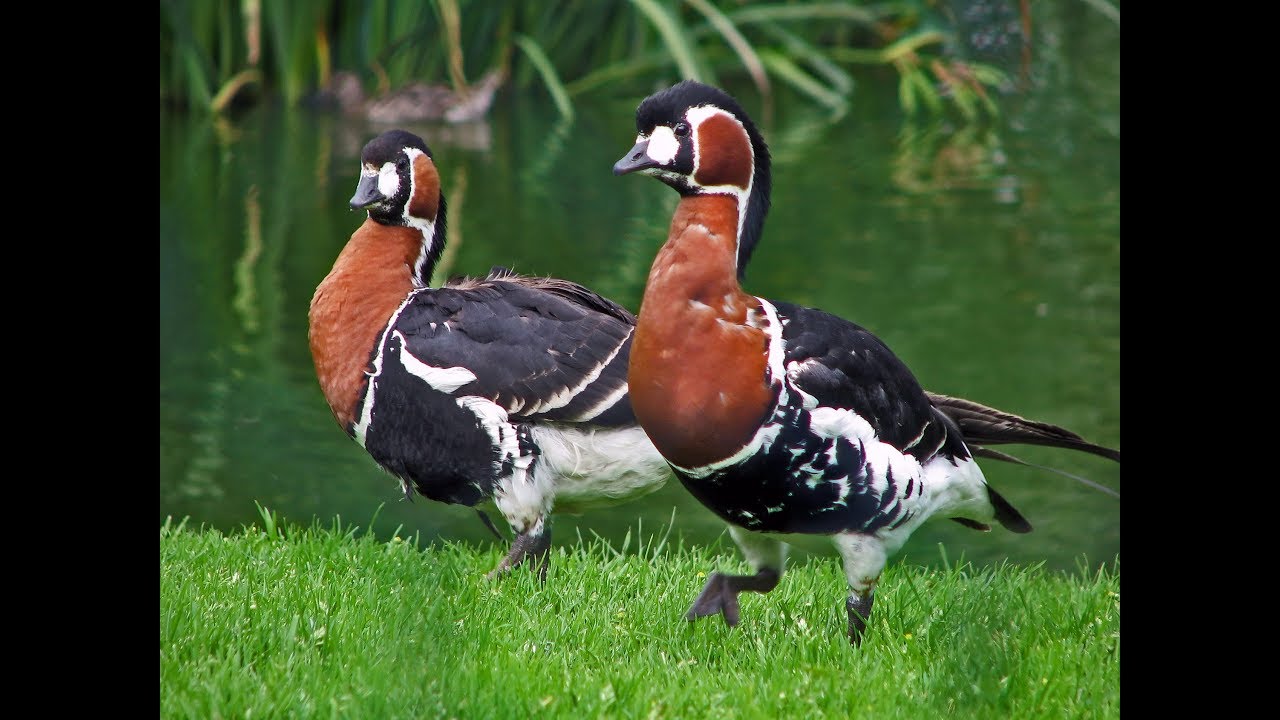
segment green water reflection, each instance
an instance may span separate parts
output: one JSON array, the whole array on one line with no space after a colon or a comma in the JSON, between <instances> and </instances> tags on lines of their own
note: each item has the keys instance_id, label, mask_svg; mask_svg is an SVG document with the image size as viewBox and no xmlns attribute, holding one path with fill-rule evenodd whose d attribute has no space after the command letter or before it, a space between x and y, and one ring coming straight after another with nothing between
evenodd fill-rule
<instances>
[{"instance_id":1,"label":"green water reflection","mask_svg":"<svg viewBox=\"0 0 1280 720\"><path fill-rule=\"evenodd\" d=\"M1119 70L1100 67L1093 86L1065 83L1055 90L1073 105L1045 90L1017 106L1000 127L961 132L941 125L904 126L888 93L869 91L850 115L831 125L805 103L780 102L766 134L775 152L774 208L746 279L751 292L825 308L873 329L911 365L924 385L1069 427L1100 443L1120 446L1119 172L1118 93L1102 92ZM338 430L318 389L307 348L307 309L311 293L362 216L348 211L360 146L381 129L330 116L263 108L227 124L162 114L160 145L160 513L227 530L258 520L256 501L297 522L344 520L379 532L486 543L494 541L469 509L400 499L399 485ZM653 254L665 235L675 195L656 182L611 176L611 165L633 140L634 97L584 107L570 128L540 98L505 96L483 127L412 127L434 148L450 203L450 271L480 274L494 264L575 279L636 310ZM942 542L950 555L984 563L1004 559L1073 569L1082 555L1095 565L1119 554L1120 502L1053 474L987 462L987 476L1037 527L1031 535L981 534L941 520L918 531L898 559L934 565ZM675 484L639 502L577 518L557 515L553 535L560 543L596 533L617 542L630 530L656 534L675 516L675 533L690 542L725 541L720 523ZM1021 455L1120 489L1118 466L1097 458L1031 448ZM802 545L798 557L827 548L817 542Z\"/></svg>"}]
</instances>

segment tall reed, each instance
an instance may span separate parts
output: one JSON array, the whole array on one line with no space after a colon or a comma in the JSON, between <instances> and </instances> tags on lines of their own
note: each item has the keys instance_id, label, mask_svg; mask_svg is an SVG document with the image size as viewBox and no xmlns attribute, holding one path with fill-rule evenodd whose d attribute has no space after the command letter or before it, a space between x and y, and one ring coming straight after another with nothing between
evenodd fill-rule
<instances>
[{"instance_id":1,"label":"tall reed","mask_svg":"<svg viewBox=\"0 0 1280 720\"><path fill-rule=\"evenodd\" d=\"M991 91L1009 84L1009 68L965 58L965 40L952 5L1013 7L1014 0L954 0L949 4L927 0L758 2L727 0L552 0L532 4L515 0L435 0L418 4L380 0L221 0L161 0L161 104L197 111L221 112L240 104L276 98L292 106L327 86L335 70L355 71L367 92L383 93L417 80L464 89L488 70L501 70L512 87L522 91L539 84L569 117L576 98L602 92L645 94L657 85L687 76L714 83L737 77L751 82L768 102L775 84L784 84L834 113L842 113L853 95L856 78L887 70L897 74L902 108L908 113L950 113L969 120L998 113ZM1021 13L1024 29L1033 27L1027 2L1009 11Z\"/></svg>"}]
</instances>

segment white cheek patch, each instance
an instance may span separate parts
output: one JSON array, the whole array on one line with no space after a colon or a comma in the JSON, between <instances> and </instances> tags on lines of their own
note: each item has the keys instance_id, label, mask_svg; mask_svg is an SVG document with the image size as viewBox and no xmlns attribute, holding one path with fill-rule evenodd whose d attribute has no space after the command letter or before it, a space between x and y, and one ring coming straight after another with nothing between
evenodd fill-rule
<instances>
[{"instance_id":1,"label":"white cheek patch","mask_svg":"<svg viewBox=\"0 0 1280 720\"><path fill-rule=\"evenodd\" d=\"M395 196L399 188L399 178L395 164L390 162L384 164L378 174L378 189L384 196L389 198Z\"/></svg>"},{"instance_id":2,"label":"white cheek patch","mask_svg":"<svg viewBox=\"0 0 1280 720\"><path fill-rule=\"evenodd\" d=\"M662 165L667 165L674 159L681 145L670 127L658 126L653 131L649 139L646 153L649 158Z\"/></svg>"}]
</instances>

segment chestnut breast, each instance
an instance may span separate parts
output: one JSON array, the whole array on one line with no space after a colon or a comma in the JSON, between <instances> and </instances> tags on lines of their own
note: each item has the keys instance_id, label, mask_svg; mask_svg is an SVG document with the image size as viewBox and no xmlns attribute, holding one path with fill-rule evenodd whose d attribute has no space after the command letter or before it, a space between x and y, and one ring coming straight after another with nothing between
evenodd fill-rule
<instances>
[{"instance_id":1,"label":"chestnut breast","mask_svg":"<svg viewBox=\"0 0 1280 720\"><path fill-rule=\"evenodd\" d=\"M638 319L628 376L632 405L643 428L666 459L679 467L696 468L730 456L747 444L772 408L773 395L767 382L768 335L753 321L761 315L760 302L740 289L736 276L737 199L729 195L686 196L676 210L668 241L658 253L649 276Z\"/></svg>"},{"instance_id":2,"label":"chestnut breast","mask_svg":"<svg viewBox=\"0 0 1280 720\"><path fill-rule=\"evenodd\" d=\"M382 225L368 219L353 235L336 260L333 268L314 293L309 310L309 342L320 386L335 417L342 428L350 433L367 380L366 372L373 351L391 316L414 288L410 273L421 247L422 234L413 228Z\"/></svg>"}]
</instances>

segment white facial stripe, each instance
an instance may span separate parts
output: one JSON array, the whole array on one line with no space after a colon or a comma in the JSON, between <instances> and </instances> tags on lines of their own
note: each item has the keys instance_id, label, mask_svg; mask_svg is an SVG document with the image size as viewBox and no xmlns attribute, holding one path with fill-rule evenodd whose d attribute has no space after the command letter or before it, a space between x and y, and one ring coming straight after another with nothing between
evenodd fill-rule
<instances>
[{"instance_id":1,"label":"white facial stripe","mask_svg":"<svg viewBox=\"0 0 1280 720\"><path fill-rule=\"evenodd\" d=\"M679 149L680 144L671 128L664 126L658 126L653 131L649 139L646 153L648 157L659 164L666 165L674 159Z\"/></svg>"},{"instance_id":2,"label":"white facial stripe","mask_svg":"<svg viewBox=\"0 0 1280 720\"><path fill-rule=\"evenodd\" d=\"M686 116L692 127L696 129L703 121L712 116L718 114L722 114L732 118L732 115L720 109L713 106L698 106L688 110Z\"/></svg>"},{"instance_id":3,"label":"white facial stripe","mask_svg":"<svg viewBox=\"0 0 1280 720\"><path fill-rule=\"evenodd\" d=\"M690 184L700 188L704 193L733 195L738 199L739 210L738 217L738 235L737 240L740 245L746 219L749 200L754 180L754 172L751 176L745 189L732 185L706 186L699 185L696 180L700 161L697 142L694 146L694 167L688 178ZM692 127L692 136L696 138L700 125L709 118L718 115L722 115L742 127L745 135L745 126L732 114L715 106L699 106L687 110L685 117ZM754 148L748 142L748 147L754 161Z\"/></svg>"},{"instance_id":4,"label":"white facial stripe","mask_svg":"<svg viewBox=\"0 0 1280 720\"><path fill-rule=\"evenodd\" d=\"M694 168L689 178L691 182L701 188L706 192L738 195L742 200L743 215L745 216L746 198L750 196L751 186L754 181L754 174L750 179L746 189L732 185L712 186L697 185L696 177L700 163L697 142L694 146ZM730 113L719 108L711 106L700 106L692 108L686 112L686 117L692 128L692 133L695 138L701 124L711 117L720 115L732 121L742 128L745 136L745 128L739 120ZM752 155L754 162L754 149L748 142L748 148Z\"/></svg>"},{"instance_id":5,"label":"white facial stripe","mask_svg":"<svg viewBox=\"0 0 1280 720\"><path fill-rule=\"evenodd\" d=\"M419 148L407 147L402 150L410 160L410 169L409 179L410 201L405 203L402 213L406 225L420 231L423 236L423 243L413 269L413 279L416 287L425 287L429 285L430 277L423 277L426 260L434 245L435 222L411 216L410 208L415 190L415 178L412 168L418 157L426 155ZM397 189L399 182L394 163L387 163L383 168L379 187L388 197L392 196L382 186L382 182L387 182L387 173L390 172L390 177Z\"/></svg>"},{"instance_id":6,"label":"white facial stripe","mask_svg":"<svg viewBox=\"0 0 1280 720\"><path fill-rule=\"evenodd\" d=\"M378 189L386 198L394 197L399 188L399 178L396 167L395 162L389 162L384 164L378 173Z\"/></svg>"}]
</instances>

